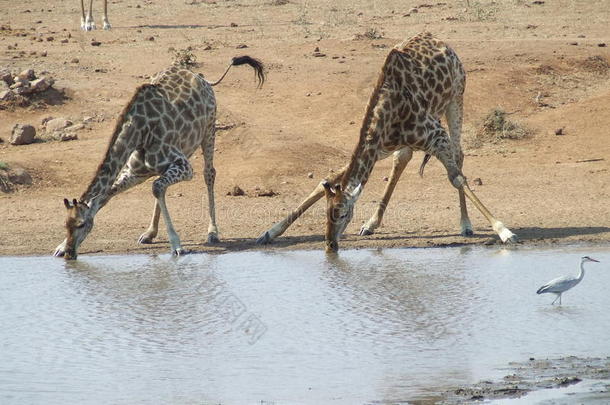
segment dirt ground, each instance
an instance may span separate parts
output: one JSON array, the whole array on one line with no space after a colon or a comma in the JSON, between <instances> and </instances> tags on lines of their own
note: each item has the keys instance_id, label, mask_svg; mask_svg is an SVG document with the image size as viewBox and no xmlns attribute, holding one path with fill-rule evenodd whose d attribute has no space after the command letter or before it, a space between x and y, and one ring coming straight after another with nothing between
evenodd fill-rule
<instances>
[{"instance_id":1,"label":"dirt ground","mask_svg":"<svg viewBox=\"0 0 610 405\"><path fill-rule=\"evenodd\" d=\"M200 251L227 251L258 248L253 240L295 207L331 171L346 165L356 143L366 103L386 54L393 45L425 29L452 45L468 70L463 141L466 157L464 170L479 197L525 244L589 242L606 244L610 238L610 68L610 1L461 1L423 3L419 1L348 1L260 0L109 1L111 31L81 32L79 1L49 2L34 0L3 7L0 19L0 67L17 72L27 68L47 72L66 96L54 105L36 104L27 108L4 106L0 111L0 163L27 168L34 183L0 195L0 255L49 255L65 236L63 198L78 198L87 186L104 153L116 119L137 86L148 77L170 65L174 51L190 47L200 65L193 69L216 81L234 55L248 54L265 62L269 80L258 90L250 68L236 67L216 89L220 128L215 156L217 217L222 241L217 247L204 245L208 220L200 154L191 159L196 172L194 180L171 187L167 203L185 248ZM422 154L418 153L404 174L377 234L360 238L356 232L375 210L391 166L390 158L377 164L340 247L409 247L483 243L494 235L485 219L470 205L475 237L460 237L458 198L438 161L431 161L423 179L416 174ZM169 246L163 226L156 244L138 246L137 237L146 229L154 203L149 182L114 198L97 216L95 228L80 249L80 254L168 252ZM74 142L47 141L16 147L7 143L15 123L32 124L40 130L45 117L66 117L77 123L89 118ZM269 248L323 248L324 204L318 203ZM529 129L532 136L477 145L475 135L484 117L496 107L509 113L510 119ZM236 197L226 195L237 184L249 195ZM280 193L273 197L255 197L256 188ZM96 22L101 28L101 1L94 1ZM480 186L471 182L480 177Z\"/></svg>"}]
</instances>

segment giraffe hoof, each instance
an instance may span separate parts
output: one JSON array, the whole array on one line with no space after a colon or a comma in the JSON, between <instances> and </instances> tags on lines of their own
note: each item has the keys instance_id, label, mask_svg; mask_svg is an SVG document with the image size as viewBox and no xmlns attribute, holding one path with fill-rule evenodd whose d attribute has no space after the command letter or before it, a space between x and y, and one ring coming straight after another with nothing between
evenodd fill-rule
<instances>
[{"instance_id":1,"label":"giraffe hoof","mask_svg":"<svg viewBox=\"0 0 610 405\"><path fill-rule=\"evenodd\" d=\"M57 248L54 253L53 256L56 257L64 257L65 253L65 251L63 249Z\"/></svg>"},{"instance_id":2,"label":"giraffe hoof","mask_svg":"<svg viewBox=\"0 0 610 405\"><path fill-rule=\"evenodd\" d=\"M466 237L470 237L474 235L474 233L472 229L464 229L461 234Z\"/></svg>"},{"instance_id":3,"label":"giraffe hoof","mask_svg":"<svg viewBox=\"0 0 610 405\"><path fill-rule=\"evenodd\" d=\"M183 256L189 253L189 251L181 248L178 248L172 251L172 255L177 257L182 256Z\"/></svg>"},{"instance_id":4,"label":"giraffe hoof","mask_svg":"<svg viewBox=\"0 0 610 405\"><path fill-rule=\"evenodd\" d=\"M374 232L363 226L364 227L361 227L359 234L361 236L365 236L372 235Z\"/></svg>"},{"instance_id":5,"label":"giraffe hoof","mask_svg":"<svg viewBox=\"0 0 610 405\"><path fill-rule=\"evenodd\" d=\"M512 244L513 243L518 243L519 241L518 236L513 234L512 236L507 239L506 243Z\"/></svg>"},{"instance_id":6,"label":"giraffe hoof","mask_svg":"<svg viewBox=\"0 0 610 405\"><path fill-rule=\"evenodd\" d=\"M256 244L261 245L266 245L272 242L269 234L269 232L265 232L256 240Z\"/></svg>"},{"instance_id":7,"label":"giraffe hoof","mask_svg":"<svg viewBox=\"0 0 610 405\"><path fill-rule=\"evenodd\" d=\"M151 236L146 234L142 234L138 240L138 243L141 244L152 244L153 242L154 236Z\"/></svg>"},{"instance_id":8,"label":"giraffe hoof","mask_svg":"<svg viewBox=\"0 0 610 405\"><path fill-rule=\"evenodd\" d=\"M208 234L207 241L208 244L215 244L220 242L220 241L217 235L213 233L209 233L211 234Z\"/></svg>"}]
</instances>

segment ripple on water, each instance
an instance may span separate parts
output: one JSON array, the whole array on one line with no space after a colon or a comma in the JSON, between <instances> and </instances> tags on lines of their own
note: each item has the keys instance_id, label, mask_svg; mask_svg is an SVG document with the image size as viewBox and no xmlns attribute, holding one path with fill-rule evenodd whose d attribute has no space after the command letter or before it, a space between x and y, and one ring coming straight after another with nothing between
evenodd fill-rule
<instances>
[{"instance_id":1,"label":"ripple on water","mask_svg":"<svg viewBox=\"0 0 610 405\"><path fill-rule=\"evenodd\" d=\"M442 384L462 383L485 377L510 361L570 354L585 356L608 355L606 336L610 329L609 298L604 288L610 281L610 272L591 268L581 285L565 295L563 307L549 305L552 297L535 295L538 286L556 276L577 271L581 247L559 250L505 249L414 249L342 251L338 256L327 256L321 252L249 252L221 255L194 255L175 260L166 256L86 257L69 263L51 258L0 258L0 376L0 402L87 403L93 398L115 403L176 403L203 402L242 403L262 400L295 403L359 403L414 398L442 390ZM601 249L592 253L604 263L610 262L610 251Z\"/></svg>"}]
</instances>

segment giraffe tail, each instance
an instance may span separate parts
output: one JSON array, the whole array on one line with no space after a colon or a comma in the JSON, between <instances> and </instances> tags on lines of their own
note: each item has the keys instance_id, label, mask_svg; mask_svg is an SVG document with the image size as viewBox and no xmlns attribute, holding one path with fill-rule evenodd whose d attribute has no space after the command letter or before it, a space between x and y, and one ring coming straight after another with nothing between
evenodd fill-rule
<instances>
[{"instance_id":1,"label":"giraffe tail","mask_svg":"<svg viewBox=\"0 0 610 405\"><path fill-rule=\"evenodd\" d=\"M262 86L265 80L264 66L260 60L244 55L245 56L234 57L229 65L221 77L216 82L210 83L211 86L215 86L221 82L224 78L232 66L235 66L247 64L253 68L255 72L255 75L258 81L258 87Z\"/></svg>"},{"instance_id":2,"label":"giraffe tail","mask_svg":"<svg viewBox=\"0 0 610 405\"><path fill-rule=\"evenodd\" d=\"M419 169L419 173L420 177L423 177L425 165L427 164L431 157L431 155L430 154L426 154L421 164Z\"/></svg>"}]
</instances>

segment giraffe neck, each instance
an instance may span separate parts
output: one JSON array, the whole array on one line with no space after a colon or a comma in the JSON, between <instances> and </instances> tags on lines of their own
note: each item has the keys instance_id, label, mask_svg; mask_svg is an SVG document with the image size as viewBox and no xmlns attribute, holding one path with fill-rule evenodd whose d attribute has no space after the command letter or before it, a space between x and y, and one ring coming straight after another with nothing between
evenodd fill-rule
<instances>
[{"instance_id":1,"label":"giraffe neck","mask_svg":"<svg viewBox=\"0 0 610 405\"><path fill-rule=\"evenodd\" d=\"M105 155L87 189L81 196L80 201L88 204L94 214L105 205L108 200L112 197L111 191L112 187L121 171L138 143L139 132L136 123L141 120L134 120L131 111L136 103L142 103L142 98L148 87L153 85L143 85L137 90L132 98L119 117L110 142Z\"/></svg>"},{"instance_id":2,"label":"giraffe neck","mask_svg":"<svg viewBox=\"0 0 610 405\"><path fill-rule=\"evenodd\" d=\"M373 169L375 164L382 154L382 140L384 132L385 119L379 117L384 115L383 108L384 103L383 98L382 87L386 77L385 66L387 63L387 58L376 85L369 100L360 131L360 135L358 143L353 153L352 158L343 177L342 184L343 189L350 191L361 184L364 187Z\"/></svg>"},{"instance_id":3,"label":"giraffe neck","mask_svg":"<svg viewBox=\"0 0 610 405\"><path fill-rule=\"evenodd\" d=\"M131 122L124 122L117 137L113 137L104 157L87 189L82 195L80 199L92 208L93 212L97 212L110 199L112 187L122 169L133 151L133 148L128 147L126 138L130 136L133 131Z\"/></svg>"}]
</instances>

